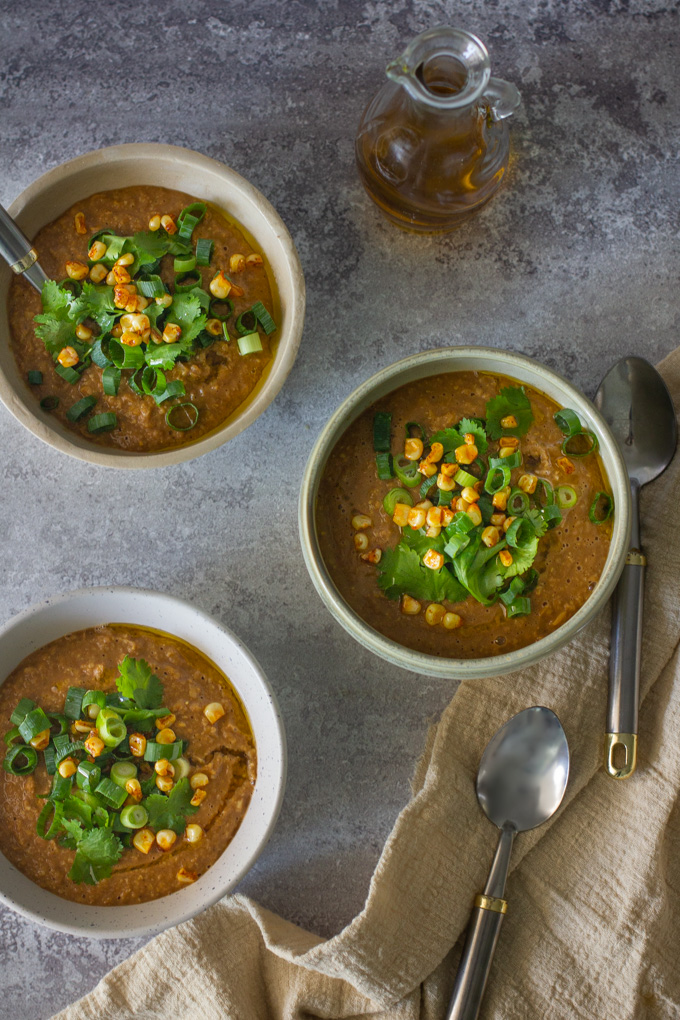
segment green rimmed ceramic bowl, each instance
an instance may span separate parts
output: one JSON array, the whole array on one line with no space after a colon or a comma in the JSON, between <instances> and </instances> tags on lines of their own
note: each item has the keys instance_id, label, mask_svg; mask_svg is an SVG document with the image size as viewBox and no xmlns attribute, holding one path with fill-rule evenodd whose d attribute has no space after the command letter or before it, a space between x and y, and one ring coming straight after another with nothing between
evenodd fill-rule
<instances>
[{"instance_id":1,"label":"green rimmed ceramic bowl","mask_svg":"<svg viewBox=\"0 0 680 1020\"><path fill-rule=\"evenodd\" d=\"M323 429L310 455L303 478L299 507L299 525L303 556L313 584L332 615L360 644L397 666L430 676L462 679L504 674L526 667L551 654L569 641L602 610L614 590L624 564L629 542L631 506L627 472L616 443L607 425L590 400L560 375L532 359L506 351L480 347L453 347L419 353L383 369L360 386L341 404ZM507 376L543 392L561 406L573 407L587 427L599 434L600 456L612 490L616 508L609 551L603 572L588 600L570 619L553 633L527 646L508 653L481 658L459 659L429 654L409 649L382 635L363 620L340 595L323 561L316 532L316 503L319 486L329 455L349 425L373 403L408 383L421 379L454 371L477 371Z\"/></svg>"}]
</instances>

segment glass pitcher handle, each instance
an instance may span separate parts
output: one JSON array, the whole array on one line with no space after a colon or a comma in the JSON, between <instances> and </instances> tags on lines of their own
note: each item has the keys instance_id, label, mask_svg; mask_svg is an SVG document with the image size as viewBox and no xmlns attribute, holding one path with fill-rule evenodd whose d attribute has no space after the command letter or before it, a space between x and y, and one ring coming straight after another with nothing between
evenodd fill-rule
<instances>
[{"instance_id":1,"label":"glass pitcher handle","mask_svg":"<svg viewBox=\"0 0 680 1020\"><path fill-rule=\"evenodd\" d=\"M492 119L498 121L508 118L514 113L521 103L521 97L517 88L512 84L503 80L491 77L484 92L483 98L488 104Z\"/></svg>"}]
</instances>

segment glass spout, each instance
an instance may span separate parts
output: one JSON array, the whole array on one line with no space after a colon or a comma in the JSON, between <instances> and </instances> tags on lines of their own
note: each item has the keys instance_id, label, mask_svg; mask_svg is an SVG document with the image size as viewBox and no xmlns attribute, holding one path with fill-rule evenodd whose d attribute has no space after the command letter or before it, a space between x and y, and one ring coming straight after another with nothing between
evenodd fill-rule
<instances>
[{"instance_id":1,"label":"glass spout","mask_svg":"<svg viewBox=\"0 0 680 1020\"><path fill-rule=\"evenodd\" d=\"M402 55L388 64L386 70L387 76L404 87L415 100L435 108L452 110L469 106L482 96L490 79L490 63L488 51L480 39L465 31L442 25L422 33L411 42Z\"/></svg>"},{"instance_id":2,"label":"glass spout","mask_svg":"<svg viewBox=\"0 0 680 1020\"><path fill-rule=\"evenodd\" d=\"M484 92L484 98L488 103L493 121L500 121L509 117L516 111L522 101L519 91L513 84L497 78L491 78Z\"/></svg>"}]
</instances>

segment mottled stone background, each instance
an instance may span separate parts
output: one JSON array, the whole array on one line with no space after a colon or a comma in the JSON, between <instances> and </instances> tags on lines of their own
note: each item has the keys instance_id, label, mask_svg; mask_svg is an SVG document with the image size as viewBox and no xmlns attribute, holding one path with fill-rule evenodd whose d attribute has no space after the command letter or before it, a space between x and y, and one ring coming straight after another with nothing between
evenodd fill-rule
<instances>
[{"instance_id":1,"label":"mottled stone background","mask_svg":"<svg viewBox=\"0 0 680 1020\"><path fill-rule=\"evenodd\" d=\"M248 0L150 3L16 2L0 1L0 201L7 204L42 172L80 153L112 143L150 140L187 146L222 160L250 179L277 206L298 247L308 285L307 321L299 360L278 400L246 433L213 454L175 468L126 475L90 467L47 449L0 407L3 522L0 621L50 594L86 585L118 583L159 588L190 600L225 621L247 642L264 667L282 704L291 752L288 790L278 827L267 849L239 888L286 917L325 936L338 931L361 908L380 849L409 791L408 780L430 724L453 694L456 685L400 672L363 651L331 620L308 581L297 544L296 499L303 466L315 437L335 405L374 370L420 348L474 341L523 351L555 367L591 394L612 360L632 351L657 360L677 344L678 76L678 7L648 0L418 0L309 2ZM364 104L382 83L384 65L419 31L445 21L476 31L489 45L494 73L517 83L524 99L513 128L514 157L506 188L479 217L452 236L428 240L402 234L382 219L362 191L353 164L353 138ZM91 988L103 973L138 947L139 941L97 942L63 936L2 911L0 1015L13 1020L43 1018Z\"/></svg>"}]
</instances>

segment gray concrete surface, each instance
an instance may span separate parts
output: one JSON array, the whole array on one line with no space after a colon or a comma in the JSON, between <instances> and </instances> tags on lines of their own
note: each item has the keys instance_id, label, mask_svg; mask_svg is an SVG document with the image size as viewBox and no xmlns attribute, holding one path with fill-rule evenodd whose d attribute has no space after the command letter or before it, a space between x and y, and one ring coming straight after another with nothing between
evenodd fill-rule
<instances>
[{"instance_id":1,"label":"gray concrete surface","mask_svg":"<svg viewBox=\"0 0 680 1020\"><path fill-rule=\"evenodd\" d=\"M523 351L558 369L591 394L612 360L629 351L657 360L677 344L678 7L648 0L474 0L285 2L198 0L194 3L2 3L0 35L0 201L6 204L40 173L79 153L116 142L149 140L181 144L222 160L252 180L277 207L298 245L308 284L308 314L299 360L277 402L240 438L202 459L168 470L126 475L88 467L42 446L0 408L3 574L0 621L48 595L86 585L117 583L156 587L188 599L230 624L259 657L282 703L290 746L290 779L280 822L268 848L239 888L282 915L325 936L338 931L361 907L383 842L409 793L408 780L430 724L453 694L456 686L397 671L362 650L332 621L308 582L298 547L295 512L299 480L314 438L336 403L375 370L415 350L459 342L485 343ZM454 235L435 239L407 237L384 221L362 192L353 163L353 136L364 105L383 80L383 67L417 31L444 21L474 30L489 43L495 73L518 83L524 101L513 128L514 159L507 187L480 216ZM0 913L0 1017L26 1020L46 1017L90 989L107 970L138 947L138 941L100 943L61 936L5 910Z\"/></svg>"}]
</instances>

